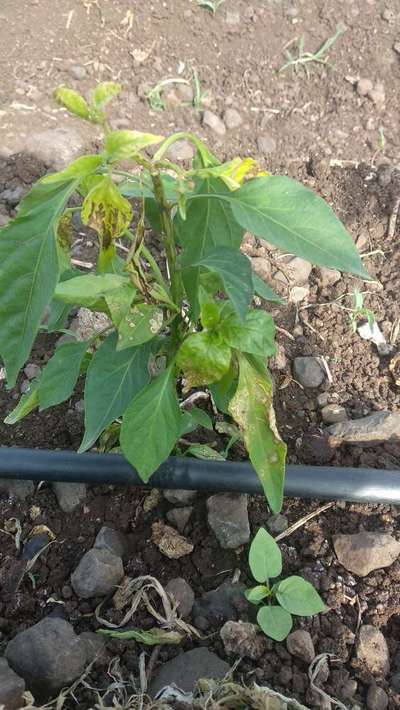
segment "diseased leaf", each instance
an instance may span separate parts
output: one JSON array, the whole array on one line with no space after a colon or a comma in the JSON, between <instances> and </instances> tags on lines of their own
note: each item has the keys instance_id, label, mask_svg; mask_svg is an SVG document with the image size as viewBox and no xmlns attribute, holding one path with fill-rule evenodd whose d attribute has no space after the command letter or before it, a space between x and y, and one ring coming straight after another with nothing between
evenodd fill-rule
<instances>
[{"instance_id":1,"label":"diseased leaf","mask_svg":"<svg viewBox=\"0 0 400 710\"><path fill-rule=\"evenodd\" d=\"M262 357L269 357L275 354L276 350L274 339L275 339L275 328L272 316L264 311L260 310L249 310L246 315L244 322L239 321L236 315L233 314L223 320L220 326L220 332L225 342L230 346L243 352L252 354Z\"/></svg>"},{"instance_id":2,"label":"diseased leaf","mask_svg":"<svg viewBox=\"0 0 400 710\"><path fill-rule=\"evenodd\" d=\"M292 614L303 616L311 616L318 613L326 611L326 607L318 593L311 583L299 576L291 576L278 583L275 592L277 600L282 607Z\"/></svg>"},{"instance_id":3,"label":"diseased leaf","mask_svg":"<svg viewBox=\"0 0 400 710\"><path fill-rule=\"evenodd\" d=\"M273 538L264 528L260 528L254 538L251 544L249 554L249 565L253 576L258 582L263 583L272 578L278 577L282 571L282 556L279 547Z\"/></svg>"},{"instance_id":4,"label":"diseased leaf","mask_svg":"<svg viewBox=\"0 0 400 710\"><path fill-rule=\"evenodd\" d=\"M108 291L104 296L106 302L111 316L112 321L117 328L121 321L126 315L127 315L137 292L130 282L129 282L124 285L114 290Z\"/></svg>"},{"instance_id":5,"label":"diseased leaf","mask_svg":"<svg viewBox=\"0 0 400 710\"><path fill-rule=\"evenodd\" d=\"M146 344L121 351L116 351L117 341L117 333L111 333L103 342L93 357L87 371L84 399L85 403L85 434L79 451L83 452L92 446L102 431L113 421L122 415L134 395L145 386L149 379L148 363L150 354L150 345Z\"/></svg>"},{"instance_id":6,"label":"diseased leaf","mask_svg":"<svg viewBox=\"0 0 400 710\"><path fill-rule=\"evenodd\" d=\"M227 247L218 247L207 253L204 257L193 264L194 267L201 267L214 274L217 274L221 281L223 289L230 300L239 318L244 319L249 304L253 295L253 284L251 267L249 259L238 250L234 250Z\"/></svg>"},{"instance_id":7,"label":"diseased leaf","mask_svg":"<svg viewBox=\"0 0 400 710\"><path fill-rule=\"evenodd\" d=\"M235 395L229 404L229 412L241 429L249 456L262 485L269 504L273 512L278 512L281 508L283 497L286 446L280 438L276 429L275 420L272 403L272 385L266 370L264 374L250 362L249 357L238 353L239 369L239 382Z\"/></svg>"},{"instance_id":8,"label":"diseased leaf","mask_svg":"<svg viewBox=\"0 0 400 710\"><path fill-rule=\"evenodd\" d=\"M107 133L105 140L105 150L107 158L112 162L118 161L131 158L141 150L151 145L161 142L164 137L148 133L143 133L132 130L118 130Z\"/></svg>"},{"instance_id":9,"label":"diseased leaf","mask_svg":"<svg viewBox=\"0 0 400 710\"><path fill-rule=\"evenodd\" d=\"M89 344L84 341L78 341L62 344L57 347L51 359L48 361L41 374L39 390L39 407L40 411L63 402L69 398L72 394L80 373L81 364Z\"/></svg>"},{"instance_id":10,"label":"diseased leaf","mask_svg":"<svg viewBox=\"0 0 400 710\"><path fill-rule=\"evenodd\" d=\"M163 313L161 309L154 305L148 304L138 304L131 309L121 320L118 326L118 341L117 350L120 350L149 341L161 330L163 323Z\"/></svg>"},{"instance_id":11,"label":"diseased leaf","mask_svg":"<svg viewBox=\"0 0 400 710\"><path fill-rule=\"evenodd\" d=\"M0 230L0 353L6 368L9 386L14 386L19 368L24 364L29 354L45 309L52 297L58 280L59 267L55 235L55 231L58 219L77 184L79 178L71 179L53 184L37 183L21 204L18 217L10 222Z\"/></svg>"},{"instance_id":12,"label":"diseased leaf","mask_svg":"<svg viewBox=\"0 0 400 710\"><path fill-rule=\"evenodd\" d=\"M180 434L182 423L182 417L176 392L173 366L171 366L156 377L150 384L145 386L132 400L123 417L120 440L123 453L131 464L137 471L141 479L146 482L171 452Z\"/></svg>"},{"instance_id":13,"label":"diseased leaf","mask_svg":"<svg viewBox=\"0 0 400 710\"><path fill-rule=\"evenodd\" d=\"M228 372L231 360L231 350L222 340L218 334L206 331L202 331L190 335L185 339L178 352L176 361L178 368L182 370L185 380L185 391L189 390L193 387L218 381Z\"/></svg>"},{"instance_id":14,"label":"diseased leaf","mask_svg":"<svg viewBox=\"0 0 400 710\"><path fill-rule=\"evenodd\" d=\"M263 606L258 612L257 617L257 621L263 632L268 636L278 642L282 641L287 637L291 630L293 625L292 615L278 605L272 605L270 606Z\"/></svg>"},{"instance_id":15,"label":"diseased leaf","mask_svg":"<svg viewBox=\"0 0 400 710\"><path fill-rule=\"evenodd\" d=\"M107 629L98 629L96 633L121 640L134 640L140 643L151 646L167 644L177 645L183 641L184 636L178 632L174 631L169 631L156 627L148 630L134 629L130 629L126 631Z\"/></svg>"},{"instance_id":16,"label":"diseased leaf","mask_svg":"<svg viewBox=\"0 0 400 710\"><path fill-rule=\"evenodd\" d=\"M132 209L130 204L120 193L109 176L104 176L102 181L95 185L86 196L82 206L81 217L83 223L91 227L98 233L101 240L102 249L106 250L111 244L113 240L121 235L128 227L132 218Z\"/></svg>"}]
</instances>

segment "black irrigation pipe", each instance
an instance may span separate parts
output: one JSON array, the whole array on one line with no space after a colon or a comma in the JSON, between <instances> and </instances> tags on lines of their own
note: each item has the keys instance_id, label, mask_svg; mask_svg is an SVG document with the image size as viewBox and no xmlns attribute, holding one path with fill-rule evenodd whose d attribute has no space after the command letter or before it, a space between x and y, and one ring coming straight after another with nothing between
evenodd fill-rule
<instances>
[{"instance_id":1,"label":"black irrigation pipe","mask_svg":"<svg viewBox=\"0 0 400 710\"><path fill-rule=\"evenodd\" d=\"M127 484L135 486L145 486L136 472L122 456L114 454L78 454L74 452L34 449L0 447L0 478L18 480L83 482L89 484ZM400 471L354 468L326 467L299 465L288 465L286 469L285 496L294 497L364 502L400 504ZM256 474L249 462L229 462L207 461L190 458L170 457L150 479L150 487L226 492L261 493L262 489Z\"/></svg>"}]
</instances>

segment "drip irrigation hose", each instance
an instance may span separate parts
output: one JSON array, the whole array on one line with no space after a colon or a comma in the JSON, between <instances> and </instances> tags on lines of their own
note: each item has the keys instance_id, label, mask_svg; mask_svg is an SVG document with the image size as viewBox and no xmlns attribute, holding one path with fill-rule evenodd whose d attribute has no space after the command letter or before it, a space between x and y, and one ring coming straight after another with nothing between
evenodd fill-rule
<instances>
[{"instance_id":1,"label":"drip irrigation hose","mask_svg":"<svg viewBox=\"0 0 400 710\"><path fill-rule=\"evenodd\" d=\"M13 447L0 447L0 478L18 480L79 482L90 484L127 484L141 487L145 485L136 472L122 456L115 454L80 454L70 451L54 451ZM400 504L400 471L359 468L346 468L300 465L287 465L286 470L285 495L290 497L311 498L326 500L339 500L368 503L383 503ZM262 487L252 465L247 462L231 462L207 461L190 458L169 457L160 467L147 484L149 487L257 494L262 493Z\"/></svg>"}]
</instances>

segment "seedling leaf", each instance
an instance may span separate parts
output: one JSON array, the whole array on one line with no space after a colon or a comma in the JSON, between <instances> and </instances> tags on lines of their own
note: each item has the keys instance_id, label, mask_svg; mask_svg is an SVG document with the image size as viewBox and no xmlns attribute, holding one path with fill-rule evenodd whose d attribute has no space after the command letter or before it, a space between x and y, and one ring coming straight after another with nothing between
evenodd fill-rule
<instances>
[{"instance_id":1,"label":"seedling leaf","mask_svg":"<svg viewBox=\"0 0 400 710\"><path fill-rule=\"evenodd\" d=\"M249 565L253 576L256 581L263 583L272 578L278 577L282 571L282 556L279 547L273 538L264 528L260 528L254 538L251 544L249 554Z\"/></svg>"},{"instance_id":2,"label":"seedling leaf","mask_svg":"<svg viewBox=\"0 0 400 710\"><path fill-rule=\"evenodd\" d=\"M271 606L263 606L258 612L257 617L257 621L263 632L268 636L278 642L283 641L288 635L292 629L293 621L290 613L279 606L275 605Z\"/></svg>"},{"instance_id":3,"label":"seedling leaf","mask_svg":"<svg viewBox=\"0 0 400 710\"><path fill-rule=\"evenodd\" d=\"M311 616L327 610L318 593L310 583L301 577L297 576L290 576L279 583L275 592L277 600L282 607L292 614L303 616Z\"/></svg>"}]
</instances>

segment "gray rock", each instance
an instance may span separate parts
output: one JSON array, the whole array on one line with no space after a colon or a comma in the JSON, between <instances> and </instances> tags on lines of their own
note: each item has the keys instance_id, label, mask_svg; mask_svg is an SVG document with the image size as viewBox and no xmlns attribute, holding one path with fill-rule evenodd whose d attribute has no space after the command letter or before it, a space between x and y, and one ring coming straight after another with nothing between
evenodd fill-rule
<instances>
[{"instance_id":1,"label":"gray rock","mask_svg":"<svg viewBox=\"0 0 400 710\"><path fill-rule=\"evenodd\" d=\"M244 595L246 587L243 583L237 583L225 582L216 589L211 590L203 594L203 596L195 601L193 609L193 617L198 617L204 619L207 623L212 625L231 620L236 620L244 611L248 610L249 604Z\"/></svg>"},{"instance_id":2,"label":"gray rock","mask_svg":"<svg viewBox=\"0 0 400 710\"><path fill-rule=\"evenodd\" d=\"M276 142L274 138L268 134L264 134L257 137L257 149L262 155L267 156L276 151Z\"/></svg>"},{"instance_id":3,"label":"gray rock","mask_svg":"<svg viewBox=\"0 0 400 710\"><path fill-rule=\"evenodd\" d=\"M250 529L247 504L247 495L243 494L224 493L212 496L207 501L207 512L208 524L216 536L221 547L225 549L235 549L242 545L250 541Z\"/></svg>"},{"instance_id":4,"label":"gray rock","mask_svg":"<svg viewBox=\"0 0 400 710\"><path fill-rule=\"evenodd\" d=\"M5 492L9 496L20 500L24 500L28 497L34 494L34 486L33 481L0 479L0 491Z\"/></svg>"},{"instance_id":5,"label":"gray rock","mask_svg":"<svg viewBox=\"0 0 400 710\"><path fill-rule=\"evenodd\" d=\"M326 288L335 284L341 279L341 275L340 271L332 269L325 267L319 267L317 270L317 277L319 280L321 287Z\"/></svg>"},{"instance_id":6,"label":"gray rock","mask_svg":"<svg viewBox=\"0 0 400 710\"><path fill-rule=\"evenodd\" d=\"M302 386L313 388L319 387L323 382L325 378L325 373L317 357L307 356L301 356L294 359L293 367L295 378Z\"/></svg>"},{"instance_id":7,"label":"gray rock","mask_svg":"<svg viewBox=\"0 0 400 710\"><path fill-rule=\"evenodd\" d=\"M171 489L164 489L163 494L165 499L172 504L186 506L193 501L194 501L197 496L197 491L193 490Z\"/></svg>"},{"instance_id":8,"label":"gray rock","mask_svg":"<svg viewBox=\"0 0 400 710\"><path fill-rule=\"evenodd\" d=\"M400 672L397 673L393 675L392 676L390 682L391 687L395 692L400 694Z\"/></svg>"},{"instance_id":9,"label":"gray rock","mask_svg":"<svg viewBox=\"0 0 400 710\"><path fill-rule=\"evenodd\" d=\"M382 108L385 102L385 93L384 84L381 82L377 82L372 89L368 92L368 96L371 100L378 108Z\"/></svg>"},{"instance_id":10,"label":"gray rock","mask_svg":"<svg viewBox=\"0 0 400 710\"><path fill-rule=\"evenodd\" d=\"M89 631L79 634L79 640L83 646L86 656L86 664L91 664L94 660L95 664L103 664L107 660L106 643L105 637L96 633Z\"/></svg>"},{"instance_id":11,"label":"gray rock","mask_svg":"<svg viewBox=\"0 0 400 710\"><path fill-rule=\"evenodd\" d=\"M26 705L24 704L22 696L25 691L25 681L14 672L10 667L6 659L7 658L0 658L0 707L4 706L4 710L18 710Z\"/></svg>"},{"instance_id":12,"label":"gray rock","mask_svg":"<svg viewBox=\"0 0 400 710\"><path fill-rule=\"evenodd\" d=\"M307 261L299 257L292 257L290 260L283 262L284 271L278 271L274 276L275 279L287 285L287 278L289 278L291 286L301 286L307 284L312 269L312 265Z\"/></svg>"},{"instance_id":13,"label":"gray rock","mask_svg":"<svg viewBox=\"0 0 400 710\"><path fill-rule=\"evenodd\" d=\"M356 653L358 661L365 666L370 673L378 675L386 676L390 669L389 652L385 638L379 629L370 625L361 625L356 643Z\"/></svg>"},{"instance_id":14,"label":"gray rock","mask_svg":"<svg viewBox=\"0 0 400 710\"><path fill-rule=\"evenodd\" d=\"M28 379L28 380L32 380L33 379L39 375L41 371L41 368L36 364L32 363L28 363L25 367L24 369L24 373Z\"/></svg>"},{"instance_id":15,"label":"gray rock","mask_svg":"<svg viewBox=\"0 0 400 710\"><path fill-rule=\"evenodd\" d=\"M367 706L368 710L386 710L389 701L387 693L380 687L374 684L369 687L367 694Z\"/></svg>"},{"instance_id":16,"label":"gray rock","mask_svg":"<svg viewBox=\"0 0 400 710\"><path fill-rule=\"evenodd\" d=\"M357 92L358 94L363 97L367 95L373 88L373 82L369 79L364 78L360 78L357 83L357 88L356 86Z\"/></svg>"},{"instance_id":17,"label":"gray rock","mask_svg":"<svg viewBox=\"0 0 400 710\"><path fill-rule=\"evenodd\" d=\"M10 217L4 214L1 214L0 212L0 228L6 225L10 221Z\"/></svg>"},{"instance_id":18,"label":"gray rock","mask_svg":"<svg viewBox=\"0 0 400 710\"><path fill-rule=\"evenodd\" d=\"M26 191L22 186L17 186L17 187L4 190L0 195L1 199L8 203L12 207L16 207L19 203L24 195Z\"/></svg>"},{"instance_id":19,"label":"gray rock","mask_svg":"<svg viewBox=\"0 0 400 710\"><path fill-rule=\"evenodd\" d=\"M357 681L354 679L348 679L343 685L341 689L341 697L345 700L350 700L353 698L357 691L358 685Z\"/></svg>"},{"instance_id":20,"label":"gray rock","mask_svg":"<svg viewBox=\"0 0 400 710\"><path fill-rule=\"evenodd\" d=\"M243 122L242 118L240 114L236 109L232 108L227 108L224 114L224 122L226 126L230 130L232 130L239 127Z\"/></svg>"},{"instance_id":21,"label":"gray rock","mask_svg":"<svg viewBox=\"0 0 400 710\"><path fill-rule=\"evenodd\" d=\"M271 370L283 370L286 368L287 362L285 350L284 346L280 343L276 341L276 353L269 361L269 366Z\"/></svg>"},{"instance_id":22,"label":"gray rock","mask_svg":"<svg viewBox=\"0 0 400 710\"><path fill-rule=\"evenodd\" d=\"M230 666L226 662L221 660L216 654L212 653L205 647L200 647L180 654L171 660L165 663L157 670L149 688L150 696L154 697L155 694L165 686L174 684L179 687L182 691L187 692L192 691L197 681L202 678L213 679L221 679L229 672Z\"/></svg>"},{"instance_id":23,"label":"gray rock","mask_svg":"<svg viewBox=\"0 0 400 710\"><path fill-rule=\"evenodd\" d=\"M28 393L31 387L31 383L28 379L24 379L21 383L19 388L22 395Z\"/></svg>"},{"instance_id":24,"label":"gray rock","mask_svg":"<svg viewBox=\"0 0 400 710\"><path fill-rule=\"evenodd\" d=\"M124 536L119 532L112 528L105 526L103 526L97 534L93 547L95 549L99 549L106 550L114 555L122 558L125 556L127 549L127 542Z\"/></svg>"},{"instance_id":25,"label":"gray rock","mask_svg":"<svg viewBox=\"0 0 400 710\"><path fill-rule=\"evenodd\" d=\"M85 144L83 139L76 129L63 127L48 129L39 133L32 133L27 136L25 143L25 150L34 156L48 166L52 166L58 170L62 169L69 163L83 153L85 148Z\"/></svg>"},{"instance_id":26,"label":"gray rock","mask_svg":"<svg viewBox=\"0 0 400 710\"><path fill-rule=\"evenodd\" d=\"M339 534L333 538L334 549L339 562L347 570L359 576L364 577L374 570L384 568L390 566L398 557L400 553L400 543L393 537L389 534L363 531L359 533L350 535Z\"/></svg>"},{"instance_id":27,"label":"gray rock","mask_svg":"<svg viewBox=\"0 0 400 710\"><path fill-rule=\"evenodd\" d=\"M70 73L72 77L78 80L82 80L86 78L87 76L87 71L85 67L81 65L74 65L70 67Z\"/></svg>"},{"instance_id":28,"label":"gray rock","mask_svg":"<svg viewBox=\"0 0 400 710\"><path fill-rule=\"evenodd\" d=\"M328 429L332 445L347 444L355 444L374 445L388 441L400 441L400 412L379 411L362 418L332 425Z\"/></svg>"},{"instance_id":29,"label":"gray rock","mask_svg":"<svg viewBox=\"0 0 400 710\"><path fill-rule=\"evenodd\" d=\"M207 109L203 115L203 124L212 130L217 136L223 137L226 132L226 128L224 123L218 115Z\"/></svg>"},{"instance_id":30,"label":"gray rock","mask_svg":"<svg viewBox=\"0 0 400 710\"><path fill-rule=\"evenodd\" d=\"M315 653L314 645L310 633L307 631L302 629L298 629L288 635L286 642L287 648L290 654L302 660L309 665L314 659L316 654Z\"/></svg>"},{"instance_id":31,"label":"gray rock","mask_svg":"<svg viewBox=\"0 0 400 710\"><path fill-rule=\"evenodd\" d=\"M232 10L234 9L230 10L227 10L226 13L225 20L227 25L231 27L237 27L240 23L240 12L237 10Z\"/></svg>"},{"instance_id":32,"label":"gray rock","mask_svg":"<svg viewBox=\"0 0 400 710\"><path fill-rule=\"evenodd\" d=\"M184 618L189 617L192 611L195 598L194 593L190 585L182 578L174 578L168 582L165 588L167 592L173 596L178 605L178 613Z\"/></svg>"},{"instance_id":33,"label":"gray rock","mask_svg":"<svg viewBox=\"0 0 400 710\"><path fill-rule=\"evenodd\" d=\"M347 420L347 413L344 407L340 405L336 404L328 404L322 408L321 413L322 418L324 422L328 424L332 424L342 422Z\"/></svg>"},{"instance_id":34,"label":"gray rock","mask_svg":"<svg viewBox=\"0 0 400 710\"><path fill-rule=\"evenodd\" d=\"M83 306L79 310L76 317L71 324L71 330L75 333L77 340L81 341L90 339L95 333L104 329L110 324L109 318L103 313L93 312Z\"/></svg>"},{"instance_id":35,"label":"gray rock","mask_svg":"<svg viewBox=\"0 0 400 710\"><path fill-rule=\"evenodd\" d=\"M105 550L91 549L83 556L74 572L71 574L71 583L75 593L79 597L84 599L93 597L106 595L114 589L119 583L124 575L123 565L121 558Z\"/></svg>"},{"instance_id":36,"label":"gray rock","mask_svg":"<svg viewBox=\"0 0 400 710\"><path fill-rule=\"evenodd\" d=\"M70 513L83 503L86 497L86 484L82 483L56 482L53 485L53 489L55 493L59 507L66 513Z\"/></svg>"},{"instance_id":37,"label":"gray rock","mask_svg":"<svg viewBox=\"0 0 400 710\"><path fill-rule=\"evenodd\" d=\"M238 657L247 657L253 660L258 660L263 656L266 650L266 638L261 634L258 626L254 624L234 621L227 621L221 629L220 634L226 653Z\"/></svg>"},{"instance_id":38,"label":"gray rock","mask_svg":"<svg viewBox=\"0 0 400 710\"><path fill-rule=\"evenodd\" d=\"M317 397L317 401L318 407L322 409L323 408L328 404L329 396L328 392L321 392Z\"/></svg>"},{"instance_id":39,"label":"gray rock","mask_svg":"<svg viewBox=\"0 0 400 710\"><path fill-rule=\"evenodd\" d=\"M288 527L288 521L287 517L279 513L277 513L270 516L267 520L266 525L269 531L273 535L277 535L285 531Z\"/></svg>"},{"instance_id":40,"label":"gray rock","mask_svg":"<svg viewBox=\"0 0 400 710\"><path fill-rule=\"evenodd\" d=\"M191 104L194 99L194 92L193 87L189 84L177 84L175 88L176 95L177 95L180 101L186 103Z\"/></svg>"},{"instance_id":41,"label":"gray rock","mask_svg":"<svg viewBox=\"0 0 400 710\"><path fill-rule=\"evenodd\" d=\"M194 157L195 151L193 145L189 141L183 140L179 140L172 144L168 150L167 155L173 162L177 162L186 160L190 160Z\"/></svg>"},{"instance_id":42,"label":"gray rock","mask_svg":"<svg viewBox=\"0 0 400 710\"><path fill-rule=\"evenodd\" d=\"M24 679L29 690L40 699L47 697L73 682L83 672L86 662L86 651L69 623L63 619L46 617L33 626L18 634L8 643L5 654L10 665L16 673Z\"/></svg>"},{"instance_id":43,"label":"gray rock","mask_svg":"<svg viewBox=\"0 0 400 710\"><path fill-rule=\"evenodd\" d=\"M289 295L289 299L291 303L299 303L307 298L308 298L310 292L310 288L307 284L307 286L295 286L290 289Z\"/></svg>"},{"instance_id":44,"label":"gray rock","mask_svg":"<svg viewBox=\"0 0 400 710\"><path fill-rule=\"evenodd\" d=\"M183 533L186 526L189 520L193 510L193 506L184 506L186 507L174 508L167 512L166 516L169 522L177 528L179 532Z\"/></svg>"}]
</instances>

